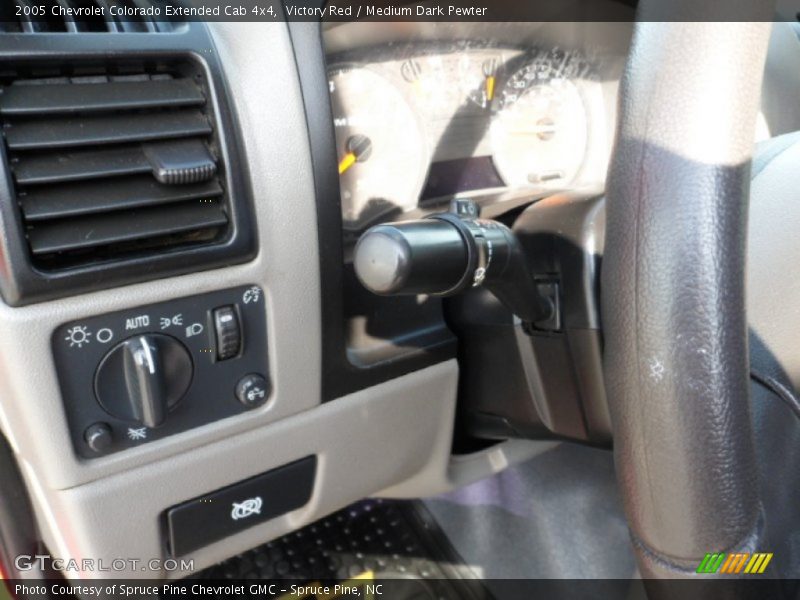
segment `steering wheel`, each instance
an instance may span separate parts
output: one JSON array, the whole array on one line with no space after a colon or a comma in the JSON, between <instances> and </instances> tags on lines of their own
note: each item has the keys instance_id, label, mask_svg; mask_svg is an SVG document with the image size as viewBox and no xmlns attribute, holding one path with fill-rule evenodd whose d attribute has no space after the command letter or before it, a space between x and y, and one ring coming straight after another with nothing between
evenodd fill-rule
<instances>
[{"instance_id":1,"label":"steering wheel","mask_svg":"<svg viewBox=\"0 0 800 600\"><path fill-rule=\"evenodd\" d=\"M751 156L773 6L768 2L733 3L751 22L679 22L700 2L642 2L627 69L620 88L620 119L607 189L607 230L602 272L602 302L607 390L613 419L615 462L635 551L643 577L680 577L692 575L707 552L762 552L768 545L758 483L749 398L749 374L745 282L747 222Z\"/></svg>"}]
</instances>

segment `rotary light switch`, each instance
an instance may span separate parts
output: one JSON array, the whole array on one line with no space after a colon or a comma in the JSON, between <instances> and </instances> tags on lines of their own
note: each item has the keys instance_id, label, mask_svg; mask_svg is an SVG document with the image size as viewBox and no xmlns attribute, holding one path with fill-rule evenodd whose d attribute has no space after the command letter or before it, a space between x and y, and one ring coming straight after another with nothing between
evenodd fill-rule
<instances>
[{"instance_id":1,"label":"rotary light switch","mask_svg":"<svg viewBox=\"0 0 800 600\"><path fill-rule=\"evenodd\" d=\"M123 420L134 421L151 428L159 426L165 421L167 414L183 397L191 384L193 373L193 365L189 352L183 344L173 337L161 334L144 334L127 339L116 346L103 359L95 375L95 392L102 407L110 414Z\"/></svg>"}]
</instances>

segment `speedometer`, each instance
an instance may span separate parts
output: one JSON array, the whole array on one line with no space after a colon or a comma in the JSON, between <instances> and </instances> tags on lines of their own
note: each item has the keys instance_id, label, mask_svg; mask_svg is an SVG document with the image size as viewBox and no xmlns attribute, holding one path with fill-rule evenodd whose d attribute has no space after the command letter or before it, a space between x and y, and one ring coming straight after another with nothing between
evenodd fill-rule
<instances>
[{"instance_id":1,"label":"speedometer","mask_svg":"<svg viewBox=\"0 0 800 600\"><path fill-rule=\"evenodd\" d=\"M343 224L348 230L359 230L392 212L409 210L415 208L424 180L429 160L426 140L421 123L401 92L390 80L368 68L338 67L328 73L338 157Z\"/></svg>"},{"instance_id":2,"label":"speedometer","mask_svg":"<svg viewBox=\"0 0 800 600\"><path fill-rule=\"evenodd\" d=\"M499 106L491 125L491 136L495 165L508 186L562 187L572 182L579 173L587 152L589 126L587 113L580 91L571 76L582 75L568 56L556 61L552 55L545 54L530 61L508 78L497 99Z\"/></svg>"}]
</instances>

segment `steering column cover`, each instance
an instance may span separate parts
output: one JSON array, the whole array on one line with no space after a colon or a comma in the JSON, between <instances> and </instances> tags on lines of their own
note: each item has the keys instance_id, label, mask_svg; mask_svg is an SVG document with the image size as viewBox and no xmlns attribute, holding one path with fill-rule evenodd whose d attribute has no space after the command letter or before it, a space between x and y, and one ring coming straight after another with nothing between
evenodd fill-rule
<instances>
[{"instance_id":1,"label":"steering column cover","mask_svg":"<svg viewBox=\"0 0 800 600\"><path fill-rule=\"evenodd\" d=\"M620 92L620 124L608 185L606 248L602 268L602 310L605 339L607 391L612 412L617 472L643 576L688 575L706 552L751 547L758 538L761 520L749 406L747 329L744 286L745 252L750 161L770 24L766 22L726 23L700 22L639 22ZM752 4L751 20L769 20L770 3ZM653 19L649 0L641 7L640 20ZM669 10L690 11L690 2L671 2Z\"/></svg>"}]
</instances>

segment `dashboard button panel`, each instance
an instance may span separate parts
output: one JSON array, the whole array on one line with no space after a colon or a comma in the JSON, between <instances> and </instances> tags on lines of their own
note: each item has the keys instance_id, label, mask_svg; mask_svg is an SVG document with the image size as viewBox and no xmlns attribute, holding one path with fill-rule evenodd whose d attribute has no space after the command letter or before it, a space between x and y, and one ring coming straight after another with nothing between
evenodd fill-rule
<instances>
[{"instance_id":1,"label":"dashboard button panel","mask_svg":"<svg viewBox=\"0 0 800 600\"><path fill-rule=\"evenodd\" d=\"M83 458L92 458L136 447L174 434L263 406L269 399L266 314L263 291L257 286L249 285L101 315L64 324L54 331L52 346L65 408L76 453ZM238 384L253 373L260 373L263 383L257 393L257 401L241 402L238 396ZM102 444L97 443L97 436L87 436L87 429L98 423L104 424Z\"/></svg>"}]
</instances>

